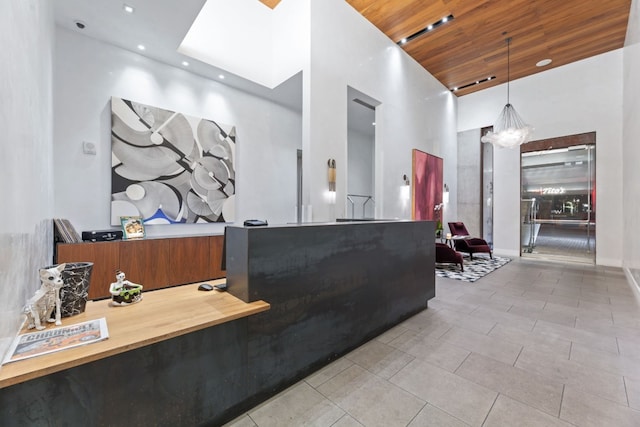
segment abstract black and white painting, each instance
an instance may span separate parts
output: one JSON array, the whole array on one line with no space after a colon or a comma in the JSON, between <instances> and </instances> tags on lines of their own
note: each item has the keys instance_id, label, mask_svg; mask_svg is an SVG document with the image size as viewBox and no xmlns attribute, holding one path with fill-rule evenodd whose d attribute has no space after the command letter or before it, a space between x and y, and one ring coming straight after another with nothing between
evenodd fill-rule
<instances>
[{"instance_id":1,"label":"abstract black and white painting","mask_svg":"<svg viewBox=\"0 0 640 427\"><path fill-rule=\"evenodd\" d=\"M112 96L112 168L111 225L120 225L120 216L141 216L146 224L233 222L235 213L235 176L234 163L236 136L235 126L225 125L212 120L198 118Z\"/></svg>"}]
</instances>

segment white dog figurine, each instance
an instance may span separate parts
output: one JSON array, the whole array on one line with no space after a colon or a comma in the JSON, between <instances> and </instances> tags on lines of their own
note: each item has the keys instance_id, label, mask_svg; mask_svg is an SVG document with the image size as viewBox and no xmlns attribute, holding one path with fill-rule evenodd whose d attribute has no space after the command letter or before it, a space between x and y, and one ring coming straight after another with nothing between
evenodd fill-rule
<instances>
[{"instance_id":1,"label":"white dog figurine","mask_svg":"<svg viewBox=\"0 0 640 427\"><path fill-rule=\"evenodd\" d=\"M56 325L61 325L61 305L60 290L64 284L61 273L65 268L67 264L61 264L57 266L47 269L40 269L39 273L42 284L40 288L35 293L33 297L28 300L25 308L25 312L27 316L27 328L41 330L46 327L41 323L46 319L49 323L55 322ZM55 318L51 318L55 308L56 311Z\"/></svg>"}]
</instances>

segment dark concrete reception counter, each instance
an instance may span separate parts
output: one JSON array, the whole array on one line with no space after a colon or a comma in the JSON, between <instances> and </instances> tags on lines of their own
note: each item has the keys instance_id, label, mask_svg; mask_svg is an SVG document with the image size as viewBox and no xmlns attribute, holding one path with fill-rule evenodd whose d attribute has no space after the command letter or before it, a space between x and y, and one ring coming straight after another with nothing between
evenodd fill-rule
<instances>
[{"instance_id":1,"label":"dark concrete reception counter","mask_svg":"<svg viewBox=\"0 0 640 427\"><path fill-rule=\"evenodd\" d=\"M433 222L390 221L374 222L227 228L227 270L228 298L236 306L259 307L221 323L208 318L219 317L224 308L211 304L211 315L195 312L192 299L224 302L225 295L199 292L194 285L156 291L140 303L145 312L144 321L136 318L136 307L113 308L122 316L130 316L131 334L139 328L160 328L160 339L142 343L130 343L117 354L64 367L17 383L10 378L0 389L0 426L47 425L171 426L180 425L221 425L312 372L426 307L429 299L435 296L435 251ZM167 304L183 314L184 319L167 317ZM87 358L92 346L77 347L78 358ZM113 320L112 340L118 338ZM95 349L110 342L91 344ZM171 332L171 326L181 333Z\"/></svg>"},{"instance_id":2,"label":"dark concrete reception counter","mask_svg":"<svg viewBox=\"0 0 640 427\"><path fill-rule=\"evenodd\" d=\"M434 227L433 222L385 221L257 227L227 227L227 283L229 292L246 302L265 300L271 304L271 310L248 318L250 388L257 394L268 393L301 377L372 338L392 326L427 307L427 301L435 296L434 264L435 260Z\"/></svg>"}]
</instances>

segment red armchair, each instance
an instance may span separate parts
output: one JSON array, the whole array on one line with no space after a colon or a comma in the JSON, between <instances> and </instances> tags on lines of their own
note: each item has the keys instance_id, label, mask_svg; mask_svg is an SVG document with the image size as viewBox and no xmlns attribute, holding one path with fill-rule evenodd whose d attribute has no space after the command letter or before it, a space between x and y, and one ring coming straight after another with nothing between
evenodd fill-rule
<instances>
[{"instance_id":1,"label":"red armchair","mask_svg":"<svg viewBox=\"0 0 640 427\"><path fill-rule=\"evenodd\" d=\"M471 260L474 253L488 253L491 259L492 257L492 250L484 239L469 237L464 239L453 239L456 250L462 252L469 253ZM448 225L453 236L470 236L463 222L449 222Z\"/></svg>"},{"instance_id":2,"label":"red armchair","mask_svg":"<svg viewBox=\"0 0 640 427\"><path fill-rule=\"evenodd\" d=\"M452 263L460 265L460 270L464 272L463 261L463 255L453 249L446 244L442 243L436 243L436 248L435 259L437 263Z\"/></svg>"}]
</instances>

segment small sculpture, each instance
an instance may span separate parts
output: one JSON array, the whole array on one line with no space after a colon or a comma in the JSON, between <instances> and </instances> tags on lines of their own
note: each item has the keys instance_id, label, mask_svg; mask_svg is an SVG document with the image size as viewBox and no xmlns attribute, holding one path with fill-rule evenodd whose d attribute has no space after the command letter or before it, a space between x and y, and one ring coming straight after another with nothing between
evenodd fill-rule
<instances>
[{"instance_id":1,"label":"small sculpture","mask_svg":"<svg viewBox=\"0 0 640 427\"><path fill-rule=\"evenodd\" d=\"M42 284L40 288L35 292L34 296L27 301L24 311L27 316L27 328L41 330L46 328L42 323L45 318L50 323L55 322L56 325L61 325L61 307L60 290L64 284L61 273L65 268L67 264L62 264L46 269L44 268L40 269L39 273ZM51 317L55 308L55 318Z\"/></svg>"},{"instance_id":2,"label":"small sculpture","mask_svg":"<svg viewBox=\"0 0 640 427\"><path fill-rule=\"evenodd\" d=\"M125 273L121 271L116 271L116 282L110 284L110 292L112 295L112 300L111 305L116 306L124 306L139 302L142 298L142 290L143 286L129 281L125 277Z\"/></svg>"}]
</instances>

